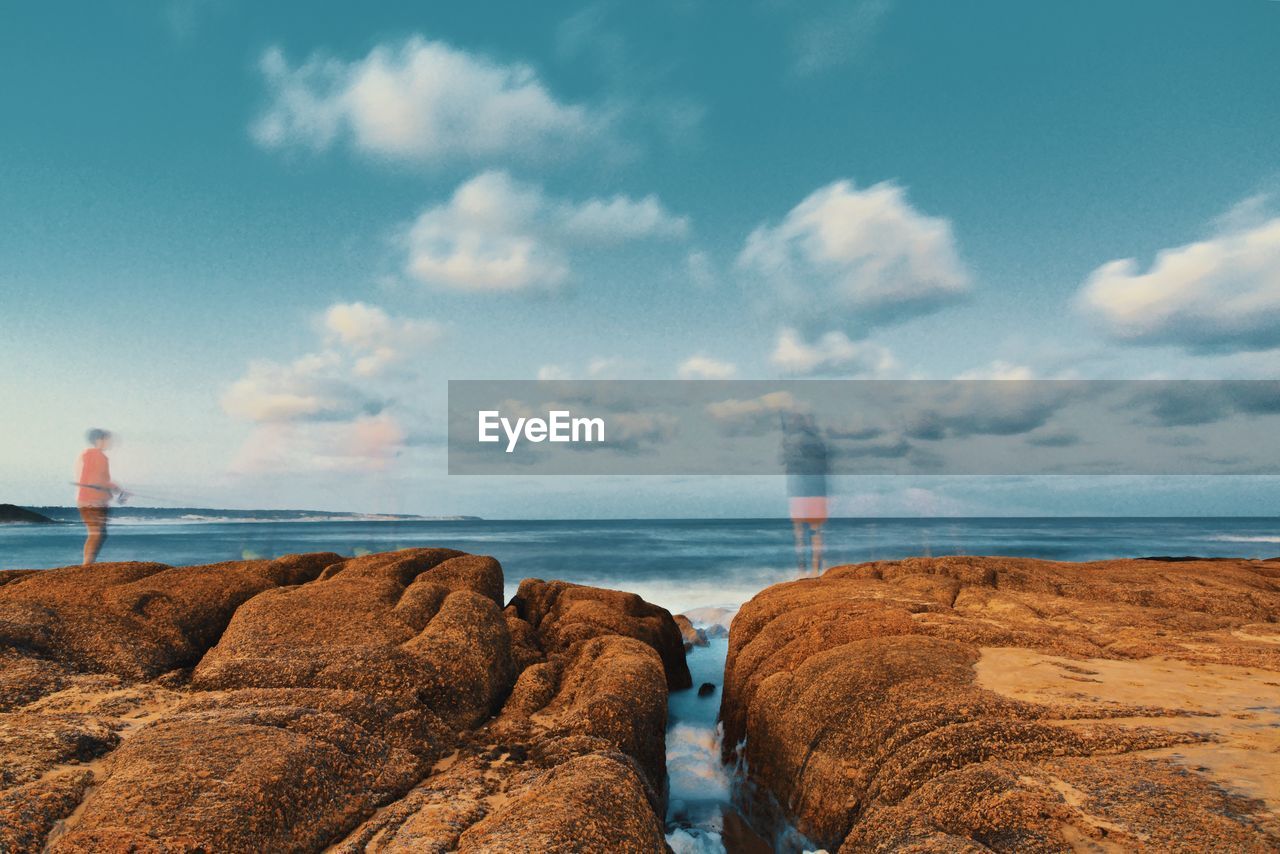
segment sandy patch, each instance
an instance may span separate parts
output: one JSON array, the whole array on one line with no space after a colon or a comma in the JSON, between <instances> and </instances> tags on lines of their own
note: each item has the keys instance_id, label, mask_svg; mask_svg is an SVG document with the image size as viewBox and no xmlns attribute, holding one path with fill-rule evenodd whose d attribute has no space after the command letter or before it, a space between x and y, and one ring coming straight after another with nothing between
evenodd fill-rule
<instances>
[{"instance_id":1,"label":"sandy patch","mask_svg":"<svg viewBox=\"0 0 1280 854\"><path fill-rule=\"evenodd\" d=\"M1167 713L1106 718L1108 723L1124 726L1145 726L1206 735L1211 742L1143 751L1141 755L1166 758L1195 770L1236 793L1264 800L1272 812L1280 812L1280 699L1280 672L1218 664L1192 663L1162 658L1137 660L1067 659L1018 648L983 648L975 669L979 686L1011 698L1044 704L1159 708ZM1097 719L1056 721L1064 726L1093 726Z\"/></svg>"}]
</instances>

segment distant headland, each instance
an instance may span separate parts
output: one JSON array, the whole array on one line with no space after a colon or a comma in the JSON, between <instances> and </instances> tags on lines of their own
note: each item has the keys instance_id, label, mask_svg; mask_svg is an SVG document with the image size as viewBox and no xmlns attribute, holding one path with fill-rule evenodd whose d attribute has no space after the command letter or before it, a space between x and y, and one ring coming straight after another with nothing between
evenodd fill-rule
<instances>
[{"instance_id":1,"label":"distant headland","mask_svg":"<svg viewBox=\"0 0 1280 854\"><path fill-rule=\"evenodd\" d=\"M57 524L56 521L42 514L11 504L0 504L0 523L49 524Z\"/></svg>"}]
</instances>

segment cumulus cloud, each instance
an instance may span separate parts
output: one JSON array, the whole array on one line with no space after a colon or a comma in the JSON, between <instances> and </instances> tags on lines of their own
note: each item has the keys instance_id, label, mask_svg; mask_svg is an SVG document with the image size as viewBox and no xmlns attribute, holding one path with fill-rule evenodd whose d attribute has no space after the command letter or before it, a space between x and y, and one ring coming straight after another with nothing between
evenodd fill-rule
<instances>
[{"instance_id":1,"label":"cumulus cloud","mask_svg":"<svg viewBox=\"0 0 1280 854\"><path fill-rule=\"evenodd\" d=\"M751 233L737 259L738 269L762 291L771 308L808 330L838 326L857 334L872 326L932 312L968 293L972 276L961 260L949 220L920 213L908 201L903 187L884 182L863 190L844 179L817 190L790 211L780 223L760 225Z\"/></svg>"},{"instance_id":2,"label":"cumulus cloud","mask_svg":"<svg viewBox=\"0 0 1280 854\"><path fill-rule=\"evenodd\" d=\"M272 47L261 56L260 69L269 90L269 103L250 130L261 145L271 148L302 147L320 151L344 141L360 152L374 156L431 163L515 157L528 159L560 157L566 149L601 133L610 120L603 113L556 99L530 65L504 63L415 35L402 42L376 46L363 58L349 61L316 53L300 64L292 65L279 47Z\"/></svg>"},{"instance_id":3,"label":"cumulus cloud","mask_svg":"<svg viewBox=\"0 0 1280 854\"><path fill-rule=\"evenodd\" d=\"M369 472L385 470L401 453L407 440L405 431L394 417L387 413L359 417L349 422L320 424L316 423L271 423L258 425L244 442L231 462L230 472L242 475L311 472Z\"/></svg>"},{"instance_id":4,"label":"cumulus cloud","mask_svg":"<svg viewBox=\"0 0 1280 854\"><path fill-rule=\"evenodd\" d=\"M246 375L232 384L222 398L222 406L229 415L249 421L260 423L301 421L338 421L381 412L383 401L364 392L350 380L349 373L339 354L326 352L309 354L285 364L264 360L250 363Z\"/></svg>"},{"instance_id":5,"label":"cumulus cloud","mask_svg":"<svg viewBox=\"0 0 1280 854\"><path fill-rule=\"evenodd\" d=\"M969 382L929 383L910 389L910 395L900 409L907 438L931 441L972 436L1010 436L1024 434L1044 427L1068 403L1087 392L1087 387L1077 383L1049 383L1030 381Z\"/></svg>"},{"instance_id":6,"label":"cumulus cloud","mask_svg":"<svg viewBox=\"0 0 1280 854\"><path fill-rule=\"evenodd\" d=\"M1091 273L1079 294L1078 305L1115 340L1127 344L1177 346L1196 353L1268 350L1280 346L1280 217L1265 219L1258 199L1250 199L1217 221L1221 231L1210 238L1161 251L1145 272L1136 259L1112 260Z\"/></svg>"},{"instance_id":7,"label":"cumulus cloud","mask_svg":"<svg viewBox=\"0 0 1280 854\"><path fill-rule=\"evenodd\" d=\"M677 369L677 376L684 380L722 380L731 378L736 372L736 366L729 362L718 360L702 354L695 354L680 364Z\"/></svg>"},{"instance_id":8,"label":"cumulus cloud","mask_svg":"<svg viewBox=\"0 0 1280 854\"><path fill-rule=\"evenodd\" d=\"M226 414L254 425L231 466L234 473L262 473L280 470L314 471L381 470L411 441L396 414L396 391L404 380L413 380L408 367L440 338L441 327L429 320L395 317L379 307L361 302L332 304L318 317L316 350L287 362L259 360L250 363L245 374L226 389L220 401Z\"/></svg>"},{"instance_id":9,"label":"cumulus cloud","mask_svg":"<svg viewBox=\"0 0 1280 854\"><path fill-rule=\"evenodd\" d=\"M487 171L459 185L448 202L426 209L406 231L406 273L424 283L461 290L498 292L559 285L571 275L571 256L574 251L643 239L678 239L688 234L688 219L668 212L654 195L638 199L620 195L577 202L549 196L538 185L517 181L503 171Z\"/></svg>"},{"instance_id":10,"label":"cumulus cloud","mask_svg":"<svg viewBox=\"0 0 1280 854\"><path fill-rule=\"evenodd\" d=\"M572 381L585 379L598 380L612 380L623 379L643 372L644 368L641 364L621 357L597 356L589 359L580 367L569 367L562 364L548 364L540 366L536 374L536 379L540 381Z\"/></svg>"},{"instance_id":11,"label":"cumulus cloud","mask_svg":"<svg viewBox=\"0 0 1280 854\"><path fill-rule=\"evenodd\" d=\"M383 374L410 355L435 342L441 334L440 324L430 321L394 318L378 307L359 302L332 305L325 313L322 323L334 342L346 349L353 357L352 372L359 377L373 377Z\"/></svg>"},{"instance_id":12,"label":"cumulus cloud","mask_svg":"<svg viewBox=\"0 0 1280 854\"><path fill-rule=\"evenodd\" d=\"M389 395L375 393L371 380L387 374L390 367L418 353L435 342L441 332L434 322L393 317L377 306L356 302L332 304L320 317L320 348L286 363L260 359L250 363L245 375L230 385L222 397L222 408L230 415L254 423L349 421L380 414L389 402Z\"/></svg>"},{"instance_id":13,"label":"cumulus cloud","mask_svg":"<svg viewBox=\"0 0 1280 854\"><path fill-rule=\"evenodd\" d=\"M955 377L959 380L995 380L1018 381L1035 379L1034 371L1028 366L1014 364L1001 360L995 360L985 367L973 369L962 372Z\"/></svg>"},{"instance_id":14,"label":"cumulus cloud","mask_svg":"<svg viewBox=\"0 0 1280 854\"><path fill-rule=\"evenodd\" d=\"M758 435L779 429L782 415L808 412L809 406L797 400L788 390L766 393L750 399L728 399L707 404L705 410L723 433L731 436Z\"/></svg>"},{"instance_id":15,"label":"cumulus cloud","mask_svg":"<svg viewBox=\"0 0 1280 854\"><path fill-rule=\"evenodd\" d=\"M899 364L887 348L870 342L851 340L845 333L837 331L825 333L812 342L807 342L797 330L787 328L780 332L770 361L783 372L792 375L827 375L836 374L866 377L886 377L899 371Z\"/></svg>"},{"instance_id":16,"label":"cumulus cloud","mask_svg":"<svg viewBox=\"0 0 1280 854\"><path fill-rule=\"evenodd\" d=\"M1135 409L1145 412L1146 420L1162 426L1191 426L1215 423L1239 414L1252 416L1280 414L1280 381L1255 380L1251 381L1154 381L1134 385L1137 389L1130 404Z\"/></svg>"}]
</instances>

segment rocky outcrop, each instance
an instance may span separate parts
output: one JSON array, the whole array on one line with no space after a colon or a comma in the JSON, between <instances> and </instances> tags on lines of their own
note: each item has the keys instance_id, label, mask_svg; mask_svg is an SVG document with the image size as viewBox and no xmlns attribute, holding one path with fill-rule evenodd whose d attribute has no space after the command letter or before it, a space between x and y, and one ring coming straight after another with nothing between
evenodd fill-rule
<instances>
[{"instance_id":1,"label":"rocky outcrop","mask_svg":"<svg viewBox=\"0 0 1280 854\"><path fill-rule=\"evenodd\" d=\"M700 647L709 646L708 634L703 628L694 626L691 620L685 615L681 614L674 617L676 624L680 631L684 648L686 653L690 652L695 646Z\"/></svg>"},{"instance_id":2,"label":"rocky outcrop","mask_svg":"<svg viewBox=\"0 0 1280 854\"><path fill-rule=\"evenodd\" d=\"M681 634L669 612L645 601L633 593L589 587L560 581L545 582L538 579L524 579L512 602L519 616L534 629L544 649L553 652L564 651L580 641L599 636L614 634L635 638L655 649L661 657L668 686L672 691L691 687L691 678L683 650Z\"/></svg>"},{"instance_id":3,"label":"rocky outcrop","mask_svg":"<svg viewBox=\"0 0 1280 854\"><path fill-rule=\"evenodd\" d=\"M523 597L502 608L503 571L494 559L441 549L415 549L351 559L328 554L174 569L156 564L108 564L28 573L0 587L0 631L6 675L0 679L0 851L197 851L523 851L592 850L662 852L667 684L687 675L677 627L666 612L627 594L541 581L522 584Z\"/></svg>"},{"instance_id":4,"label":"rocky outcrop","mask_svg":"<svg viewBox=\"0 0 1280 854\"><path fill-rule=\"evenodd\" d=\"M55 520L37 512L11 504L0 504L0 523L39 524L57 524Z\"/></svg>"},{"instance_id":5,"label":"rocky outcrop","mask_svg":"<svg viewBox=\"0 0 1280 854\"><path fill-rule=\"evenodd\" d=\"M1252 561L1119 561L1073 564L1003 558L953 557L836 567L819 578L772 586L743 607L732 624L722 703L727 760L740 748L749 774L741 805L760 828L776 832L791 825L815 845L841 851L1265 851L1280 846L1280 795L1272 771L1280 734L1280 564Z\"/></svg>"}]
</instances>

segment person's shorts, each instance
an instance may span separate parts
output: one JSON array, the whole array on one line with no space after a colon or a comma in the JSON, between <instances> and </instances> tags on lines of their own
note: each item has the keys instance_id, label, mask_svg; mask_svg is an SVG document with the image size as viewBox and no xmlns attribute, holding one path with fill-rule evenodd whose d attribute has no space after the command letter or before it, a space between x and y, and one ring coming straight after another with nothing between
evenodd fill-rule
<instances>
[{"instance_id":1,"label":"person's shorts","mask_svg":"<svg viewBox=\"0 0 1280 854\"><path fill-rule=\"evenodd\" d=\"M793 522L815 525L820 525L828 519L828 499L824 496L816 496L812 497L791 497L790 502L790 514Z\"/></svg>"}]
</instances>

